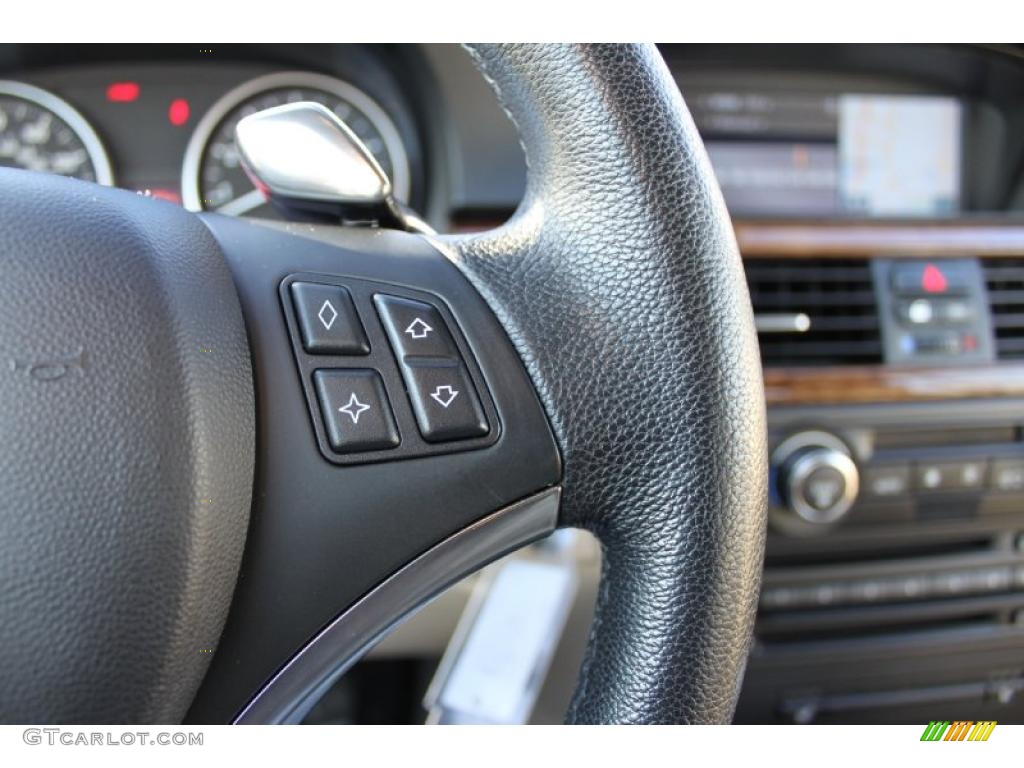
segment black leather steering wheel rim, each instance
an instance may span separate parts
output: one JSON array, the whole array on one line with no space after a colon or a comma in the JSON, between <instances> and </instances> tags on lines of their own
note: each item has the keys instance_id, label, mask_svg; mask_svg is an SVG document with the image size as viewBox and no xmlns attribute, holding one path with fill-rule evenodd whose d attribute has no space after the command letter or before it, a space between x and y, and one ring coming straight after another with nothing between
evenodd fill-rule
<instances>
[{"instance_id":1,"label":"black leather steering wheel rim","mask_svg":"<svg viewBox=\"0 0 1024 768\"><path fill-rule=\"evenodd\" d=\"M513 220L499 229L471 237L432 238L401 231L317 225L283 226L187 212L169 203L53 176L0 168L0 306L6 314L0 333L0 571L6 589L0 597L0 720L24 722L298 722L312 700L393 623L463 574L562 525L589 529L600 539L605 557L596 617L569 718L572 722L725 722L731 718L750 642L762 563L767 475L763 391L750 303L730 224L704 151L674 82L653 45L490 45L468 48L519 129L529 166L528 195ZM396 443L344 454L328 442L324 425L335 409L314 387L324 369L335 379L378 382L367 421L391 412ZM479 398L486 431L472 439L428 439L415 406L414 362ZM357 352L312 350L299 331L296 281L352 303L346 314L367 336ZM401 351L378 308L382 297L428 307L432 324L450 330L447 352L425 359Z\"/></svg>"},{"instance_id":2,"label":"black leather steering wheel rim","mask_svg":"<svg viewBox=\"0 0 1024 768\"><path fill-rule=\"evenodd\" d=\"M727 722L731 719L749 648L763 558L767 467L762 379L748 294L730 222L702 144L671 75L655 47L638 45L525 46L470 46L470 51L519 131L528 162L528 193L514 220L495 232L455 242L461 266L495 311L525 361L553 425L565 464L560 524L590 529L602 542L604 563L596 617L568 720L578 722Z\"/></svg>"}]
</instances>

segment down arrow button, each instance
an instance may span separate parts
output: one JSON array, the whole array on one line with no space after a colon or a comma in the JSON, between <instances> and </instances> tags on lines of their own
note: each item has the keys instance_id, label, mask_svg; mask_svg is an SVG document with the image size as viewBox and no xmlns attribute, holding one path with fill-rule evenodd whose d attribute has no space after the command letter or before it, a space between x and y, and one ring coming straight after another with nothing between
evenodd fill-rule
<instances>
[{"instance_id":1,"label":"down arrow button","mask_svg":"<svg viewBox=\"0 0 1024 768\"><path fill-rule=\"evenodd\" d=\"M465 366L460 361L431 358L408 358L403 369L412 406L422 437L429 442L438 442L484 436L489 432L488 424Z\"/></svg>"}]
</instances>

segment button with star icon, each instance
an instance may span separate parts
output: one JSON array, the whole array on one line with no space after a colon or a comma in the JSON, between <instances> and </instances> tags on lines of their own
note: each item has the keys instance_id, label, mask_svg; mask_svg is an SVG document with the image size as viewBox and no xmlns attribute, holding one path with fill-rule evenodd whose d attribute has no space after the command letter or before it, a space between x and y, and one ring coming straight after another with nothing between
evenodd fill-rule
<instances>
[{"instance_id":1,"label":"button with star icon","mask_svg":"<svg viewBox=\"0 0 1024 768\"><path fill-rule=\"evenodd\" d=\"M314 374L314 381L331 446L336 451L342 453L387 449L396 447L401 443L393 415L381 377L376 371L369 369L335 369L331 370L317 370Z\"/></svg>"}]
</instances>

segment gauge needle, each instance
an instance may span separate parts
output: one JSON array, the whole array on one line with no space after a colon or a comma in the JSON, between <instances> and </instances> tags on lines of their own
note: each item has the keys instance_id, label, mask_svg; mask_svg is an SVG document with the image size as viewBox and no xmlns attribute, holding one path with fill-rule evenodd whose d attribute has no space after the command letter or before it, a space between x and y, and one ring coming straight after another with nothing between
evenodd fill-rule
<instances>
[{"instance_id":1,"label":"gauge needle","mask_svg":"<svg viewBox=\"0 0 1024 768\"><path fill-rule=\"evenodd\" d=\"M215 212L232 216L238 216L248 212L258 207L266 202L264 194L255 188L249 192L215 209Z\"/></svg>"}]
</instances>

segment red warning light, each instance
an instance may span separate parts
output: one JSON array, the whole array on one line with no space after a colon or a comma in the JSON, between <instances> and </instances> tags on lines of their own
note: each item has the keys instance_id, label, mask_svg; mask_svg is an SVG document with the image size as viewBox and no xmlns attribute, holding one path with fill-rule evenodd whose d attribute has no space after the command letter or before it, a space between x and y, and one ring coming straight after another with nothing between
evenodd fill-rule
<instances>
[{"instance_id":1,"label":"red warning light","mask_svg":"<svg viewBox=\"0 0 1024 768\"><path fill-rule=\"evenodd\" d=\"M948 284L946 277L939 268L932 264L927 264L923 272L922 279L922 287L925 292L930 293L943 293L947 290Z\"/></svg>"},{"instance_id":2,"label":"red warning light","mask_svg":"<svg viewBox=\"0 0 1024 768\"><path fill-rule=\"evenodd\" d=\"M106 97L108 101L117 103L124 102L133 102L138 99L140 92L140 86L134 82L115 82L108 86L106 92Z\"/></svg>"},{"instance_id":3,"label":"red warning light","mask_svg":"<svg viewBox=\"0 0 1024 768\"><path fill-rule=\"evenodd\" d=\"M176 191L171 189L161 188L153 188L148 191L150 196L177 204L181 204L181 195Z\"/></svg>"},{"instance_id":4,"label":"red warning light","mask_svg":"<svg viewBox=\"0 0 1024 768\"><path fill-rule=\"evenodd\" d=\"M173 100L169 105L168 114L168 118L171 124L175 126L180 126L185 124L188 120L190 116L190 106L188 100L181 98Z\"/></svg>"}]
</instances>

